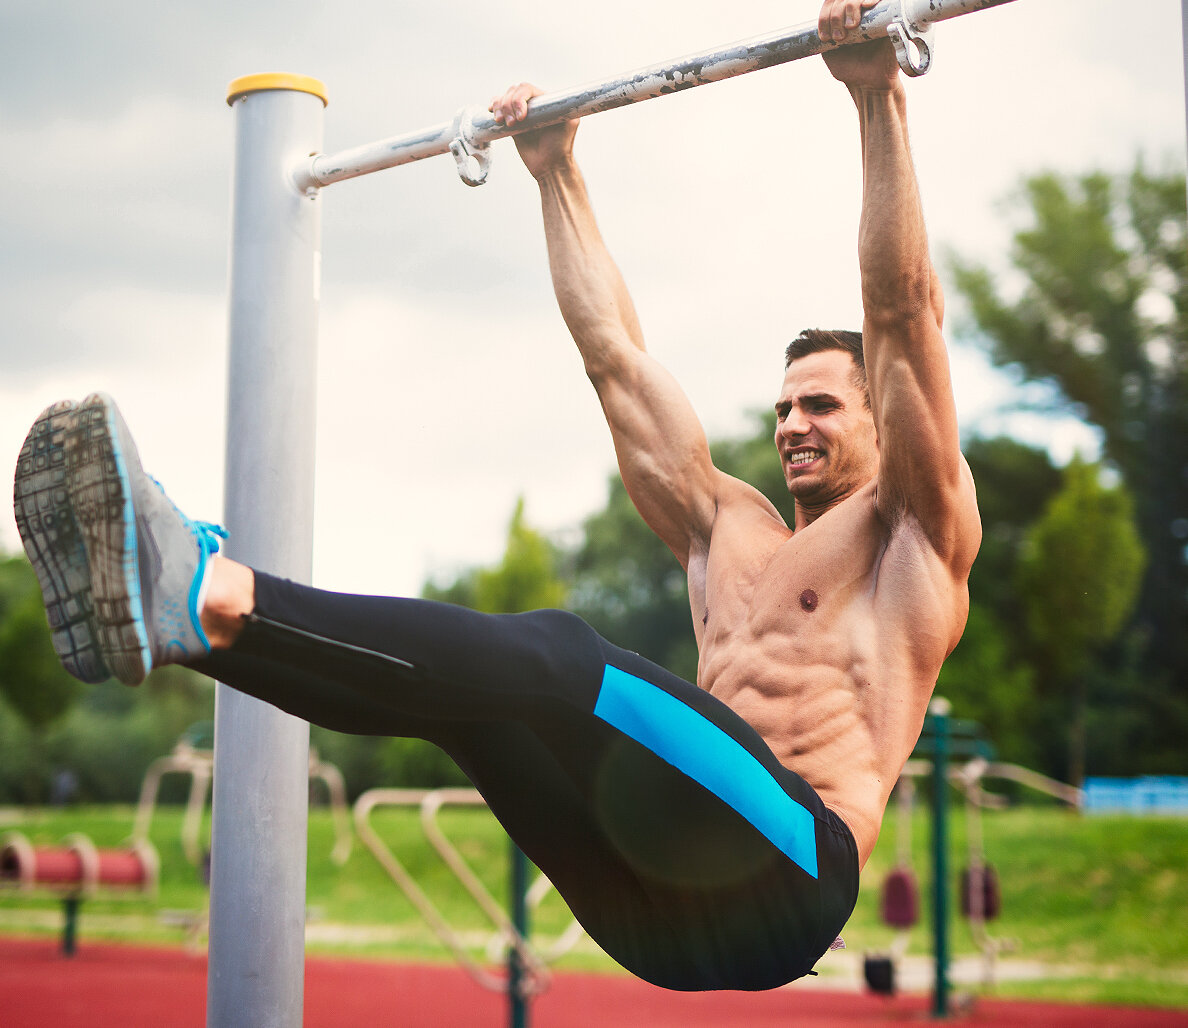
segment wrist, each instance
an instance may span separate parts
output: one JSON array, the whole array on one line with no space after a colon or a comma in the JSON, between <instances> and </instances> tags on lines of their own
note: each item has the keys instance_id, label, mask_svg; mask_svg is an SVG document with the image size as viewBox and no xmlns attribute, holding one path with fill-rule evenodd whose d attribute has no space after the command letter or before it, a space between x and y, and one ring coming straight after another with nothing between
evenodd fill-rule
<instances>
[{"instance_id":1,"label":"wrist","mask_svg":"<svg viewBox=\"0 0 1188 1028\"><path fill-rule=\"evenodd\" d=\"M571 152L550 160L544 167L532 169L533 177L542 188L552 181L572 178L579 170Z\"/></svg>"},{"instance_id":2,"label":"wrist","mask_svg":"<svg viewBox=\"0 0 1188 1028\"><path fill-rule=\"evenodd\" d=\"M902 80L897 76L885 84L857 83L851 83L847 84L849 91L855 102L860 104L862 98L867 96L874 97L888 97L900 102L906 100L906 94Z\"/></svg>"},{"instance_id":3,"label":"wrist","mask_svg":"<svg viewBox=\"0 0 1188 1028\"><path fill-rule=\"evenodd\" d=\"M850 93L861 120L865 123L873 118L877 119L885 117L903 120L906 116L906 94L902 82L897 81L887 86L857 85L850 86Z\"/></svg>"}]
</instances>

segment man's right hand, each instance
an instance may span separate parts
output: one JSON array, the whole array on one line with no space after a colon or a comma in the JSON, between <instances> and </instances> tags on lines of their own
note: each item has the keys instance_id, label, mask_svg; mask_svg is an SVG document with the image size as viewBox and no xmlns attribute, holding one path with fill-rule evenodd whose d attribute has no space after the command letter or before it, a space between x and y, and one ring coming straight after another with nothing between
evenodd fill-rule
<instances>
[{"instance_id":1,"label":"man's right hand","mask_svg":"<svg viewBox=\"0 0 1188 1028\"><path fill-rule=\"evenodd\" d=\"M522 133L514 137L516 147L523 162L534 178L538 179L553 169L568 163L571 159L573 142L579 121L575 119L533 131ZM530 100L544 92L530 83L521 83L507 89L503 94L495 98L488 108L497 122L511 128L527 116Z\"/></svg>"},{"instance_id":2,"label":"man's right hand","mask_svg":"<svg viewBox=\"0 0 1188 1028\"><path fill-rule=\"evenodd\" d=\"M899 79L899 68L890 39L884 39L823 52L823 59L834 77L851 88L894 89ZM844 43L857 29L864 12L875 4L878 0L824 0L818 23L818 36L827 42Z\"/></svg>"}]
</instances>

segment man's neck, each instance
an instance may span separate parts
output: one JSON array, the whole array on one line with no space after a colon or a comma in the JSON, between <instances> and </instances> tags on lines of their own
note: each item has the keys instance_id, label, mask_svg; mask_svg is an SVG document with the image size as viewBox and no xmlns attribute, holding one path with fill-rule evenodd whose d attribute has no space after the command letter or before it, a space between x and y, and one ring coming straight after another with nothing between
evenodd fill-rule
<instances>
[{"instance_id":1,"label":"man's neck","mask_svg":"<svg viewBox=\"0 0 1188 1028\"><path fill-rule=\"evenodd\" d=\"M821 516L848 498L849 494L845 494L817 504L804 503L798 499L795 504L795 510L794 531L799 531L811 524Z\"/></svg>"}]
</instances>

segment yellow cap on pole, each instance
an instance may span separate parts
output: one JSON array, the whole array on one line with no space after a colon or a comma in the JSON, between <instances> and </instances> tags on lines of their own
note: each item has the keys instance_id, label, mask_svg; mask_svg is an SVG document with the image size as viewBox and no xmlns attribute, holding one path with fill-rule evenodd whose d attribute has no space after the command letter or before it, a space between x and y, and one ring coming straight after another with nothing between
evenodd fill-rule
<instances>
[{"instance_id":1,"label":"yellow cap on pole","mask_svg":"<svg viewBox=\"0 0 1188 1028\"><path fill-rule=\"evenodd\" d=\"M249 93L267 90L289 90L309 93L319 98L324 106L328 105L325 85L320 80L307 76L283 73L264 73L245 76L234 80L228 85L227 104L232 106L237 99Z\"/></svg>"}]
</instances>

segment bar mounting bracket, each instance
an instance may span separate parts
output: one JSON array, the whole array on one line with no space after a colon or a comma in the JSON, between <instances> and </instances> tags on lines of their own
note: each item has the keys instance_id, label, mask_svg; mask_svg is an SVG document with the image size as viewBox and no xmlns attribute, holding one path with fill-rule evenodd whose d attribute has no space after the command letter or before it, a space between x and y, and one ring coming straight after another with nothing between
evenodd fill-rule
<instances>
[{"instance_id":1,"label":"bar mounting bracket","mask_svg":"<svg viewBox=\"0 0 1188 1028\"><path fill-rule=\"evenodd\" d=\"M931 23L923 30L910 19L905 9L906 4L901 4L893 19L887 26L886 31L892 42L897 60L903 72L910 77L919 77L927 74L931 67L934 42L934 31Z\"/></svg>"},{"instance_id":2,"label":"bar mounting bracket","mask_svg":"<svg viewBox=\"0 0 1188 1028\"><path fill-rule=\"evenodd\" d=\"M491 165L490 146L488 142L476 142L474 126L475 107L464 107L458 111L453 123L452 134L453 138L449 144L449 150L456 162L458 174L464 183L469 186L480 186L486 181ZM477 173L473 170L472 161L477 165Z\"/></svg>"}]
</instances>

